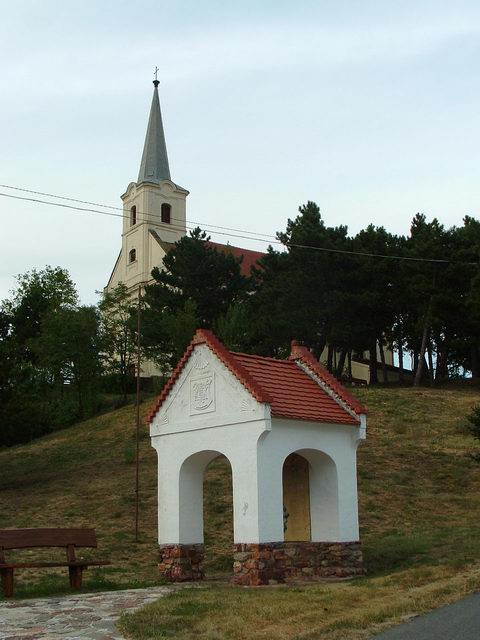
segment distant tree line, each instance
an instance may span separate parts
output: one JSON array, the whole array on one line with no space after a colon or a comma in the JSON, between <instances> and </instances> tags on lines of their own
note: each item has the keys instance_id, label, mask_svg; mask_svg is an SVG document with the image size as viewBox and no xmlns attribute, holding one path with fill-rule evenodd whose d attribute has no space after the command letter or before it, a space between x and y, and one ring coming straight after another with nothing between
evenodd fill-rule
<instances>
[{"instance_id":1,"label":"distant tree line","mask_svg":"<svg viewBox=\"0 0 480 640\"><path fill-rule=\"evenodd\" d=\"M105 406L105 399L110 393L126 401L129 381L132 387L132 366L135 344L131 305L126 287L122 284L114 293L103 295L99 306L80 306L75 286L65 269L47 267L40 271L34 270L17 277L17 286L11 297L0 304L0 446L21 443L94 415Z\"/></svg>"},{"instance_id":2,"label":"distant tree line","mask_svg":"<svg viewBox=\"0 0 480 640\"><path fill-rule=\"evenodd\" d=\"M277 236L285 248L277 250L270 247L249 278L241 274L240 261L227 252L221 252L207 242L207 236L198 229L180 240L164 260L164 269L153 269L154 283L146 287L142 340L146 354L163 368L175 365L196 327L212 328L230 348L282 358L288 355L292 338L302 341L319 358L325 351L327 368L338 376L347 371L353 353L366 353L369 359L371 383L378 382L377 368L385 365L385 348L393 348L398 354L400 373L411 363L418 382L435 383L465 375L480 376L480 222L467 215L461 227L444 228L436 218L430 222L421 213L414 216L408 237L391 234L382 227L368 226L352 237L345 226L326 227L316 203L308 202Z\"/></svg>"},{"instance_id":3,"label":"distant tree line","mask_svg":"<svg viewBox=\"0 0 480 640\"><path fill-rule=\"evenodd\" d=\"M326 365L335 375L350 377L352 354L368 354L372 384L378 381L378 367L385 367L385 348L396 349L401 373L411 358L416 383L437 384L451 377L480 376L480 222L467 215L460 227L446 228L435 219L429 222L421 213L414 217L408 237L393 235L383 228L370 225L352 237L345 226L326 227L316 203L308 202L277 236L283 247L270 248L249 276L242 275L241 260L209 243L207 235L198 228L181 239L165 257L163 267L152 270L153 283L145 287L142 303L142 357L154 361L165 374L177 363L197 327L212 328L230 349L286 358L293 337L308 346L317 357L326 352ZM48 267L19 276L15 291L0 304L0 445L14 445L91 416L104 408L106 396L125 401L134 388L137 301L123 284L102 295L98 306L81 306L74 284L65 269Z\"/></svg>"}]
</instances>

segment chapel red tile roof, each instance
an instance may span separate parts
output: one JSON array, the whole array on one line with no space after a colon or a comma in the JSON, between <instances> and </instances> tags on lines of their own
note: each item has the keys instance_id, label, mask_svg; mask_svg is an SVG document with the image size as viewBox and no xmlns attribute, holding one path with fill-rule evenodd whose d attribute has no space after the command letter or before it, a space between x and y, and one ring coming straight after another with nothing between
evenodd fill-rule
<instances>
[{"instance_id":1,"label":"chapel red tile roof","mask_svg":"<svg viewBox=\"0 0 480 640\"><path fill-rule=\"evenodd\" d=\"M359 415L366 413L366 409L332 376L316 360L305 347L292 343L292 352L288 360L283 360L241 353L231 352L209 330L199 329L196 333L185 353L161 393L148 419L150 423L167 397L197 344L206 344L255 398L258 402L270 404L272 416L276 417L327 423L358 425L360 421Z\"/></svg>"},{"instance_id":2,"label":"chapel red tile roof","mask_svg":"<svg viewBox=\"0 0 480 640\"><path fill-rule=\"evenodd\" d=\"M349 413L339 404L311 377L300 368L294 360L280 360L247 354L233 353L235 360L241 363L259 385L267 392L271 399L270 405L272 415L277 417L308 420L318 422L328 422L350 424L357 424L358 420Z\"/></svg>"}]
</instances>

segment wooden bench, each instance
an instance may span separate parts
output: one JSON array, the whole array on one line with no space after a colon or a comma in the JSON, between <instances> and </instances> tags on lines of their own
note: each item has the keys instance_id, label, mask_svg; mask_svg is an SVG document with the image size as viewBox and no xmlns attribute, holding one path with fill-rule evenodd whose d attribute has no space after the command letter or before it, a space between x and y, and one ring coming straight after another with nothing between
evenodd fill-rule
<instances>
[{"instance_id":1,"label":"wooden bench","mask_svg":"<svg viewBox=\"0 0 480 640\"><path fill-rule=\"evenodd\" d=\"M4 597L13 597L14 570L28 568L68 567L71 589L81 589L83 570L91 566L109 565L110 561L76 559L75 549L83 547L96 548L97 543L95 530L86 528L63 529L45 528L38 528L34 529L8 529L0 530L0 573L2 580ZM39 548L65 547L66 553L66 561L60 562L29 561L25 562L8 562L5 557L4 550Z\"/></svg>"}]
</instances>

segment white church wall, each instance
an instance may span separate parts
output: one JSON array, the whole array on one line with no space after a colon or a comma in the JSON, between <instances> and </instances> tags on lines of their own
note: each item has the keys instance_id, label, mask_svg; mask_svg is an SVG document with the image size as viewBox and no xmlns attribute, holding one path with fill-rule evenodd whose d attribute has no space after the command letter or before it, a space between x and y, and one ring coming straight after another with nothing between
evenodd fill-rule
<instances>
[{"instance_id":1,"label":"white church wall","mask_svg":"<svg viewBox=\"0 0 480 640\"><path fill-rule=\"evenodd\" d=\"M149 233L149 240L148 238L149 246L150 264L148 273L149 277L147 281L153 281L151 276L151 272L154 267L163 267L163 260L165 253L153 235Z\"/></svg>"},{"instance_id":2,"label":"white church wall","mask_svg":"<svg viewBox=\"0 0 480 640\"><path fill-rule=\"evenodd\" d=\"M157 184L144 183L138 184L131 182L122 197L123 203L123 219L122 250L121 255L108 284L107 290L111 290L122 281L132 292L132 298L136 295L139 285L152 281L151 272L155 266L161 267L165 253L157 241L150 232L151 229L163 242L173 243L179 240L186 232L186 199L188 192L169 180L164 180ZM171 223L161 223L161 208L163 203L169 204L171 208ZM136 222L132 225L131 214L132 207L136 207ZM130 252L133 248L136 252L136 258L135 262L130 262Z\"/></svg>"},{"instance_id":3,"label":"white church wall","mask_svg":"<svg viewBox=\"0 0 480 640\"><path fill-rule=\"evenodd\" d=\"M368 385L370 381L370 368L368 364L362 363L352 360L352 377L357 380L364 380Z\"/></svg>"}]
</instances>

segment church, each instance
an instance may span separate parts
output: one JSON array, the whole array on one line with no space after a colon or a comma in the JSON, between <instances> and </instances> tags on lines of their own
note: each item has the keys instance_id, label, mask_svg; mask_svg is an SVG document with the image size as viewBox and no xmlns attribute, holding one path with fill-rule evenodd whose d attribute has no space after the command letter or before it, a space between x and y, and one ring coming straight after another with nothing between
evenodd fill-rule
<instances>
[{"instance_id":1,"label":"church","mask_svg":"<svg viewBox=\"0 0 480 640\"><path fill-rule=\"evenodd\" d=\"M161 111L158 87L160 82L155 78L153 95L141 162L137 182L131 182L121 197L124 210L121 249L106 287L106 291L112 291L121 281L127 286L133 298L137 296L139 287L154 282L151 273L154 267L163 265L163 258L176 242L187 233L186 202L189 191L173 181L171 177ZM236 247L219 243L209 242L218 250L228 252L243 258L241 268L244 275L249 275L251 268L263 256L262 252ZM369 366L364 354L357 354L352 360L352 376L355 381L369 383ZM385 352L386 365L393 380L397 377L393 359L393 352L387 348ZM145 362L142 366L142 376L148 377L160 374L153 363ZM382 381L382 371L378 376Z\"/></svg>"}]
</instances>

